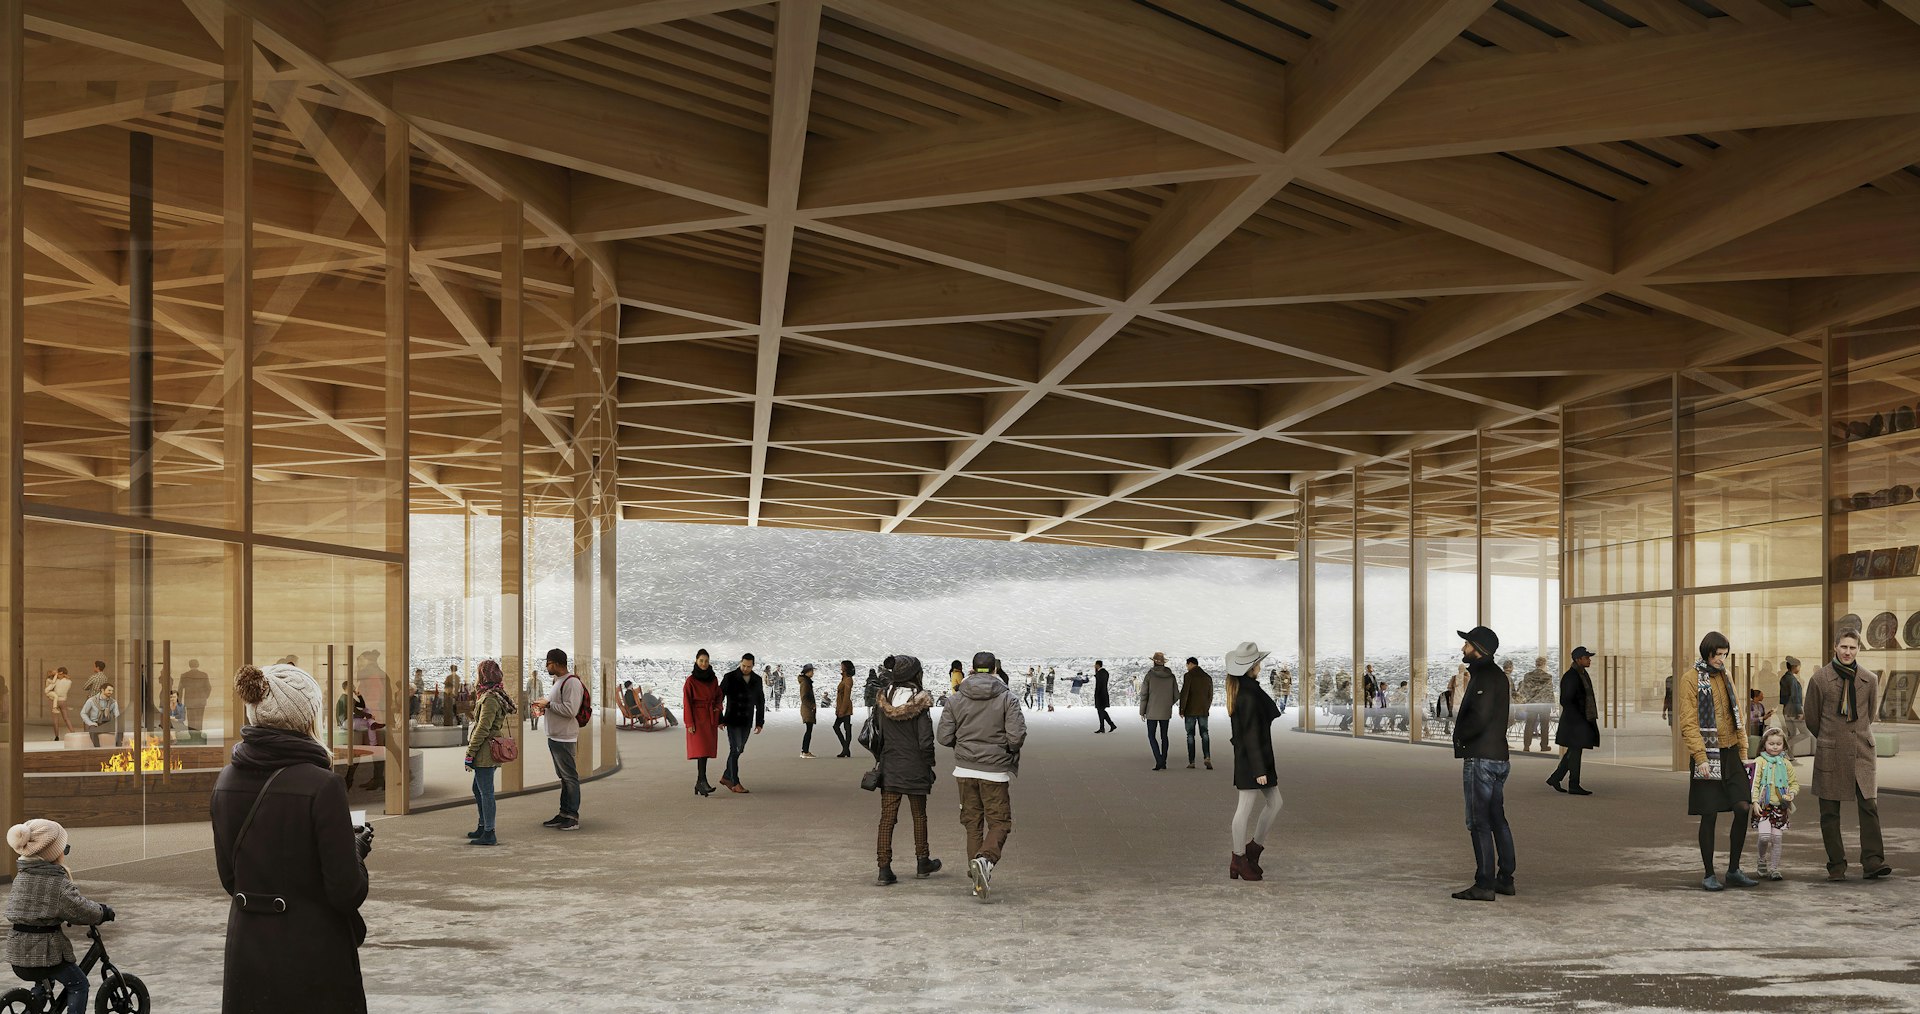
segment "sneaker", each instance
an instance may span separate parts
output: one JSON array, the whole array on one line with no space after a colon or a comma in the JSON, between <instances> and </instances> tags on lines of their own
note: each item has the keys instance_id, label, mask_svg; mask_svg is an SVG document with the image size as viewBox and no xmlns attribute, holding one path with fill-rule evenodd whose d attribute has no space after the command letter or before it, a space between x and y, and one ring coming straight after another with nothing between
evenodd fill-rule
<instances>
[{"instance_id":1,"label":"sneaker","mask_svg":"<svg viewBox=\"0 0 1920 1014\"><path fill-rule=\"evenodd\" d=\"M815 759L815 755L804 751L799 754L802 759Z\"/></svg>"},{"instance_id":2,"label":"sneaker","mask_svg":"<svg viewBox=\"0 0 1920 1014\"><path fill-rule=\"evenodd\" d=\"M1197 768L1194 763L1190 762L1186 767L1190 770Z\"/></svg>"},{"instance_id":3,"label":"sneaker","mask_svg":"<svg viewBox=\"0 0 1920 1014\"><path fill-rule=\"evenodd\" d=\"M580 829L581 825L577 818L567 818L565 821L555 826L555 830L566 831L576 831Z\"/></svg>"},{"instance_id":4,"label":"sneaker","mask_svg":"<svg viewBox=\"0 0 1920 1014\"><path fill-rule=\"evenodd\" d=\"M977 856L969 863L969 876L973 895L983 901L987 899L989 895L991 874L994 864L984 856Z\"/></svg>"},{"instance_id":5,"label":"sneaker","mask_svg":"<svg viewBox=\"0 0 1920 1014\"><path fill-rule=\"evenodd\" d=\"M567 821L568 819L565 815L557 814L555 816L543 822L542 826L552 828L558 827Z\"/></svg>"},{"instance_id":6,"label":"sneaker","mask_svg":"<svg viewBox=\"0 0 1920 1014\"><path fill-rule=\"evenodd\" d=\"M1880 879L1889 876L1892 872L1892 868L1886 865L1882 865L1874 869L1863 874L1863 879L1874 880Z\"/></svg>"},{"instance_id":7,"label":"sneaker","mask_svg":"<svg viewBox=\"0 0 1920 1014\"><path fill-rule=\"evenodd\" d=\"M1758 881L1737 868L1729 869L1724 879L1724 883L1729 886L1744 888L1758 885Z\"/></svg>"},{"instance_id":8,"label":"sneaker","mask_svg":"<svg viewBox=\"0 0 1920 1014\"><path fill-rule=\"evenodd\" d=\"M1778 868L1770 870L1767 874L1767 879L1774 881L1780 881L1784 880L1783 874Z\"/></svg>"},{"instance_id":9,"label":"sneaker","mask_svg":"<svg viewBox=\"0 0 1920 1014\"><path fill-rule=\"evenodd\" d=\"M1202 761L1206 770L1213 770L1214 768L1209 758Z\"/></svg>"},{"instance_id":10,"label":"sneaker","mask_svg":"<svg viewBox=\"0 0 1920 1014\"><path fill-rule=\"evenodd\" d=\"M1718 892L1724 889L1720 880L1715 876L1709 873L1701 882L1702 888L1710 892Z\"/></svg>"}]
</instances>

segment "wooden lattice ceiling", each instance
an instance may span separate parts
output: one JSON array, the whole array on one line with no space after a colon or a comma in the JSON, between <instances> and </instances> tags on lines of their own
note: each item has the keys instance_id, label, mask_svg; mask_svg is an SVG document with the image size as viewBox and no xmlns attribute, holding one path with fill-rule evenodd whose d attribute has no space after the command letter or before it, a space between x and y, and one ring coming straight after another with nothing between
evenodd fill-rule
<instances>
[{"instance_id":1,"label":"wooden lattice ceiling","mask_svg":"<svg viewBox=\"0 0 1920 1014\"><path fill-rule=\"evenodd\" d=\"M81 5L34 0L28 20L42 54L30 183L64 202L41 252L115 230L113 191L87 172L129 125L218 146L220 48L207 28L229 9L252 16L269 60L257 143L274 183L321 205L352 189L351 142L381 107L409 121L422 139L415 174L416 375L441 401L419 405L421 504L497 496L497 420L484 417L487 342L498 274L495 195L512 194L529 210L530 470L558 483L572 466L552 451L573 406L565 308L586 263L609 273L620 302L618 491L628 518L862 530L1267 556L1290 554L1301 482L1433 448L1428 481L1442 495L1464 437L1484 429L1515 490L1551 492L1554 414L1566 402L1774 349L1810 364L1809 333L1920 306L1920 0L777 0L570 0L508 5L455 0L109 0ZM379 310L351 305L378 248L354 215L322 229L311 212L274 221L261 253L277 276L323 274L321 309L298 324L318 332ZM332 422L292 399L285 427L337 456L359 453ZM42 448L43 483L84 482L86 432ZM44 274L69 297L107 294L111 276L71 255ZM346 367L312 355L285 370L351 404ZM1511 510L1515 531L1553 520L1533 495ZM332 460L288 448L284 468ZM1405 467L1367 495L1389 502Z\"/></svg>"}]
</instances>

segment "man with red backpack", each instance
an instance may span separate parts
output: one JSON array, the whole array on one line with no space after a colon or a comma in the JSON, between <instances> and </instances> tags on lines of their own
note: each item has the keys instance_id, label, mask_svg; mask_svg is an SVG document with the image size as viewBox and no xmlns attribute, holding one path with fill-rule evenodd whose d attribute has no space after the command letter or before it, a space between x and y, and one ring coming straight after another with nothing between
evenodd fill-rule
<instances>
[{"instance_id":1,"label":"man with red backpack","mask_svg":"<svg viewBox=\"0 0 1920 1014\"><path fill-rule=\"evenodd\" d=\"M543 826L565 831L578 830L581 792L575 754L580 728L591 716L588 691L580 677L568 671L568 656L562 649L553 648L546 655L546 669L554 681L551 696L531 701L534 708L547 714L548 745L560 787L559 814L545 822Z\"/></svg>"}]
</instances>

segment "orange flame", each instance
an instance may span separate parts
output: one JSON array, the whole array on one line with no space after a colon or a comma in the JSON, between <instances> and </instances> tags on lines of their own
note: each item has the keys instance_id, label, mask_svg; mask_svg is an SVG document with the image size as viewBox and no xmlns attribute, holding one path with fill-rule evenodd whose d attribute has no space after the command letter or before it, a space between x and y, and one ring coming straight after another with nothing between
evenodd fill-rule
<instances>
[{"instance_id":1,"label":"orange flame","mask_svg":"<svg viewBox=\"0 0 1920 1014\"><path fill-rule=\"evenodd\" d=\"M164 767L163 752L159 739L149 737L142 749L138 768L149 774L158 772ZM102 763L100 771L112 773L131 773L137 770L131 749L111 756L107 761ZM172 770L178 771L184 769L184 760L177 757L172 762Z\"/></svg>"}]
</instances>

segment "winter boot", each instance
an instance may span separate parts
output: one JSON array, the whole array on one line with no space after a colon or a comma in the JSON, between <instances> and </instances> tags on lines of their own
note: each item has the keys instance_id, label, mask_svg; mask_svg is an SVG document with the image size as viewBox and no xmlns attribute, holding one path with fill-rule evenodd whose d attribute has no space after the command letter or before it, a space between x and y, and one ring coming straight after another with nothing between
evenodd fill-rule
<instances>
[{"instance_id":1,"label":"winter boot","mask_svg":"<svg viewBox=\"0 0 1920 1014\"><path fill-rule=\"evenodd\" d=\"M891 869L890 863L879 865L875 882L877 886L890 886L897 883L897 878Z\"/></svg>"},{"instance_id":2,"label":"winter boot","mask_svg":"<svg viewBox=\"0 0 1920 1014\"><path fill-rule=\"evenodd\" d=\"M470 842L471 845L480 846L495 846L499 844L496 834L495 829L487 828Z\"/></svg>"},{"instance_id":3,"label":"winter boot","mask_svg":"<svg viewBox=\"0 0 1920 1014\"><path fill-rule=\"evenodd\" d=\"M466 833L466 839L473 840L479 838L485 833L486 828L477 826L474 830Z\"/></svg>"},{"instance_id":4,"label":"winter boot","mask_svg":"<svg viewBox=\"0 0 1920 1014\"><path fill-rule=\"evenodd\" d=\"M917 860L916 879L926 879L942 868L941 859L922 857Z\"/></svg>"},{"instance_id":5,"label":"winter boot","mask_svg":"<svg viewBox=\"0 0 1920 1014\"><path fill-rule=\"evenodd\" d=\"M1263 875L1248 864L1245 857L1240 854L1230 854L1230 860L1229 873L1230 879L1238 879L1253 882L1263 881Z\"/></svg>"},{"instance_id":6,"label":"winter boot","mask_svg":"<svg viewBox=\"0 0 1920 1014\"><path fill-rule=\"evenodd\" d=\"M1264 872L1259 863L1259 858L1264 850L1264 846L1256 841L1250 841L1245 845L1244 858L1246 867L1257 875L1263 876Z\"/></svg>"}]
</instances>

